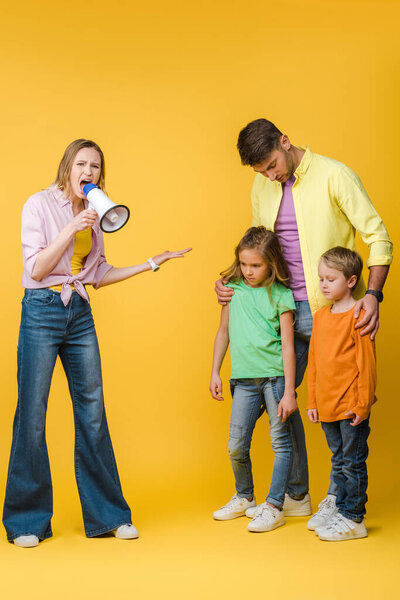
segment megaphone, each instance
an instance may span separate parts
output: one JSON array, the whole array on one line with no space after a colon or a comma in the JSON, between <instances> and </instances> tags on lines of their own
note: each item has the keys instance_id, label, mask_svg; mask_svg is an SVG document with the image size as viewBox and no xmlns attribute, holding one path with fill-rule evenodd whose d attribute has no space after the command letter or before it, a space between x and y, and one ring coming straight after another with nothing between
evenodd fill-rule
<instances>
[{"instance_id":1,"label":"megaphone","mask_svg":"<svg viewBox=\"0 0 400 600\"><path fill-rule=\"evenodd\" d=\"M103 232L109 233L117 231L123 227L127 222L130 216L130 212L128 207L124 205L117 205L96 185L92 183L88 183L83 187L83 191L89 202L89 208L94 209L98 214L100 221L100 227Z\"/></svg>"}]
</instances>

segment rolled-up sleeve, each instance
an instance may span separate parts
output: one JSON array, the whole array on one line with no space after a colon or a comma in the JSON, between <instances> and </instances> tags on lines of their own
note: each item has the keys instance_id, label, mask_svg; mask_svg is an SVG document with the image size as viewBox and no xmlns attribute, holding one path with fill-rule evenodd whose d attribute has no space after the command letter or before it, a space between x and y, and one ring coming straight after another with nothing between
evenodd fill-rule
<instances>
[{"instance_id":1,"label":"rolled-up sleeve","mask_svg":"<svg viewBox=\"0 0 400 600\"><path fill-rule=\"evenodd\" d=\"M356 230L359 232L363 240L369 247L370 253L367 262L367 267L382 265L390 265L393 259L393 246L386 228L381 218L374 207L365 190L358 176L350 169L344 165L335 178L336 198L337 204Z\"/></svg>"},{"instance_id":2,"label":"rolled-up sleeve","mask_svg":"<svg viewBox=\"0 0 400 600\"><path fill-rule=\"evenodd\" d=\"M99 236L100 256L95 274L94 279L93 287L97 290L102 280L108 271L113 268L113 265L108 264L106 260L104 246L103 234L99 228Z\"/></svg>"},{"instance_id":3,"label":"rolled-up sleeve","mask_svg":"<svg viewBox=\"0 0 400 600\"><path fill-rule=\"evenodd\" d=\"M28 200L25 204L22 211L21 226L21 236L24 265L27 273L32 277L32 273L36 260L37 254L42 250L48 246L45 233L45 224L42 216L32 200Z\"/></svg>"}]
</instances>

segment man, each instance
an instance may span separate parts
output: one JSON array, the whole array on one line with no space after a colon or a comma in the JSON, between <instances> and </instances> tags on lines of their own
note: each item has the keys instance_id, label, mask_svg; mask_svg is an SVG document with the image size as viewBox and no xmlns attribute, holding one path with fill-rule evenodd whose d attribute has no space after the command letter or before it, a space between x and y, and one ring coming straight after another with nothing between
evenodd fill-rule
<instances>
[{"instance_id":1,"label":"man","mask_svg":"<svg viewBox=\"0 0 400 600\"><path fill-rule=\"evenodd\" d=\"M296 304L295 337L296 365L296 387L301 384L307 364L308 347L312 326L312 315L327 302L319 289L318 260L323 253L334 246L343 246L355 251L355 233L357 229L370 250L367 265L369 269L368 290L361 279L354 294L357 301L353 315L357 319L362 308L366 315L354 326L362 328L361 335L369 335L374 340L379 326L379 304L383 299L382 291L392 259L392 245L385 226L368 197L358 176L345 165L335 160L312 153L309 148L293 146L288 138L272 123L264 119L258 119L248 124L239 134L238 149L243 165L250 165L256 173L252 191L253 226L263 225L277 233L291 273L291 286ZM304 493L294 499L286 495L284 509L286 516L311 514L311 506L308 492L308 472L304 430L299 411L292 414L292 423L294 454L293 466L290 482L300 482ZM224 287L221 279L215 285L220 304L228 303L234 290ZM335 489L332 482L328 494L335 495Z\"/></svg>"}]
</instances>

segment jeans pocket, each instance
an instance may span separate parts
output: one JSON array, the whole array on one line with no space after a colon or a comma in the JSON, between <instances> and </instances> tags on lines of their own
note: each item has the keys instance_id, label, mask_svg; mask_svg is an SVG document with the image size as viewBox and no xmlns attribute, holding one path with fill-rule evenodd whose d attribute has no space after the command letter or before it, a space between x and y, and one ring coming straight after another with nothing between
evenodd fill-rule
<instances>
[{"instance_id":1,"label":"jeans pocket","mask_svg":"<svg viewBox=\"0 0 400 600\"><path fill-rule=\"evenodd\" d=\"M57 293L49 288L43 288L39 289L29 289L25 291L24 299L26 303L30 305L41 306L47 306L53 303L53 302Z\"/></svg>"},{"instance_id":2,"label":"jeans pocket","mask_svg":"<svg viewBox=\"0 0 400 600\"><path fill-rule=\"evenodd\" d=\"M282 375L277 377L270 380L272 392L277 403L279 403L282 398L284 394L285 388L285 379Z\"/></svg>"}]
</instances>

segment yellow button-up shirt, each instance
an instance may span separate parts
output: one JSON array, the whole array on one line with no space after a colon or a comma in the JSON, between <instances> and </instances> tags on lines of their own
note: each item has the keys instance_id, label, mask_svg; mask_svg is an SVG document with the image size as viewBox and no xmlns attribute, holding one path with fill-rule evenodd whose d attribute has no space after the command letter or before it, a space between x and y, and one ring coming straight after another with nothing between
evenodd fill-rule
<instances>
[{"instance_id":1,"label":"yellow button-up shirt","mask_svg":"<svg viewBox=\"0 0 400 600\"><path fill-rule=\"evenodd\" d=\"M321 254L335 246L342 246L355 251L355 232L358 231L370 250L367 266L388 265L392 262L392 244L385 226L372 204L358 176L347 166L333 159L312 153L308 147L299 147L305 151L301 161L294 173L295 179L292 190L307 292L312 313L328 303L319 288L318 263ZM253 226L263 225L273 231L278 214L282 197L282 187L279 182L270 180L261 174L256 174L252 190ZM355 298L361 298L365 292L365 284L361 278L354 293Z\"/></svg>"}]
</instances>

